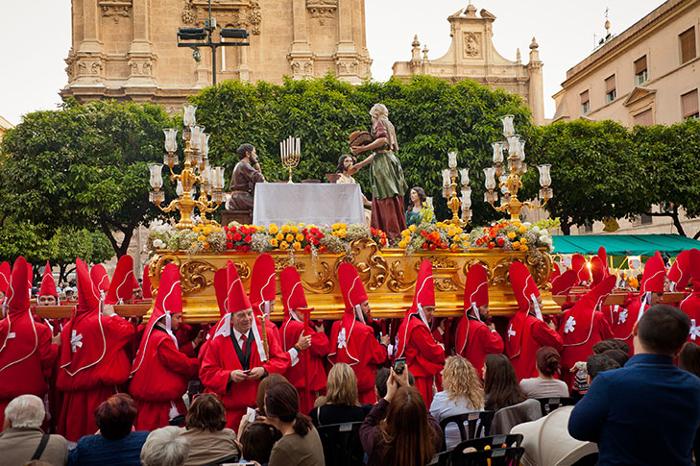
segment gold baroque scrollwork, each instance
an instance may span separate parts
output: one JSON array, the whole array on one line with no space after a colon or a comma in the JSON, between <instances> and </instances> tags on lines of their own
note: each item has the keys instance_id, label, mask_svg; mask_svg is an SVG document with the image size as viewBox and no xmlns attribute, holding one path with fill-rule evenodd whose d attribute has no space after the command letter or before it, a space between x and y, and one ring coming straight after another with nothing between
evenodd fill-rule
<instances>
[{"instance_id":1,"label":"gold baroque scrollwork","mask_svg":"<svg viewBox=\"0 0 700 466\"><path fill-rule=\"evenodd\" d=\"M350 255L354 264L357 269L363 283L372 291L379 289L386 281L388 276L388 265L386 259L382 256L378 246L372 239L362 239L352 242L351 246Z\"/></svg>"},{"instance_id":2,"label":"gold baroque scrollwork","mask_svg":"<svg viewBox=\"0 0 700 466\"><path fill-rule=\"evenodd\" d=\"M387 283L390 290L394 292L399 292L403 293L415 285L417 267L419 262L413 264L413 267L407 267L413 269L414 278L407 277L406 271L402 266L402 261L396 260L391 263L389 270L389 279Z\"/></svg>"},{"instance_id":3,"label":"gold baroque scrollwork","mask_svg":"<svg viewBox=\"0 0 700 466\"><path fill-rule=\"evenodd\" d=\"M321 294L327 294L333 292L335 285L334 275L337 265L337 261L332 267L327 261L320 261L312 267L313 270L309 271L315 280L313 281L302 281L304 288L309 291Z\"/></svg>"},{"instance_id":4,"label":"gold baroque scrollwork","mask_svg":"<svg viewBox=\"0 0 700 466\"><path fill-rule=\"evenodd\" d=\"M490 285L494 286L498 286L503 285L509 283L508 276L509 268L514 259L508 258L500 259L493 268L489 270L490 281Z\"/></svg>"},{"instance_id":5,"label":"gold baroque scrollwork","mask_svg":"<svg viewBox=\"0 0 700 466\"><path fill-rule=\"evenodd\" d=\"M528 267L536 283L540 289L548 289L552 286L549 283L549 279L552 269L552 263L551 256L537 249L534 249L529 251L525 259L525 263Z\"/></svg>"},{"instance_id":6,"label":"gold baroque scrollwork","mask_svg":"<svg viewBox=\"0 0 700 466\"><path fill-rule=\"evenodd\" d=\"M240 262L234 262L234 265L241 280L245 280L249 278L251 274L251 268L248 263L242 261Z\"/></svg>"},{"instance_id":7,"label":"gold baroque scrollwork","mask_svg":"<svg viewBox=\"0 0 700 466\"><path fill-rule=\"evenodd\" d=\"M217 268L208 262L194 260L185 262L180 265L181 285L183 293L196 293L201 291L213 284L213 275ZM243 278L242 274L238 274Z\"/></svg>"}]
</instances>

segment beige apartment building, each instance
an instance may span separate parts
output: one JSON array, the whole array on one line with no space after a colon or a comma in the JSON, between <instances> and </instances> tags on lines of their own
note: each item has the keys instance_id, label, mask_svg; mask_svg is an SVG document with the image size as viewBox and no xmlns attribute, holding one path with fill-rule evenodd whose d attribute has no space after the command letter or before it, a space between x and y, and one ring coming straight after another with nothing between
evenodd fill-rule
<instances>
[{"instance_id":1,"label":"beige apartment building","mask_svg":"<svg viewBox=\"0 0 700 466\"><path fill-rule=\"evenodd\" d=\"M433 60L429 59L427 45L422 50L417 34L411 45L411 60L395 62L392 68L394 76L400 79L407 80L416 75L428 75L454 82L466 79L472 79L493 88L502 89L522 97L531 110L534 122L538 124L544 124L544 101L542 69L543 64L539 56L539 47L534 37L530 43L529 61L526 65L522 63L520 49L516 51L515 62L503 57L495 48L493 41L493 24L496 19L495 15L483 8L477 16L477 8L470 2L467 7L456 12L448 17L452 40L449 50L441 57Z\"/></svg>"},{"instance_id":2,"label":"beige apartment building","mask_svg":"<svg viewBox=\"0 0 700 466\"><path fill-rule=\"evenodd\" d=\"M13 125L7 120L1 116L0 117L0 140L1 142L4 136L4 135L9 129L13 128Z\"/></svg>"},{"instance_id":3,"label":"beige apartment building","mask_svg":"<svg viewBox=\"0 0 700 466\"><path fill-rule=\"evenodd\" d=\"M555 121L583 118L594 120L614 120L626 125L672 124L685 118L698 117L700 77L700 0L668 0L622 33L608 39L588 57L567 71L561 90L553 96L556 102Z\"/></svg>"},{"instance_id":4,"label":"beige apartment building","mask_svg":"<svg viewBox=\"0 0 700 466\"><path fill-rule=\"evenodd\" d=\"M190 95L212 83L211 49L200 48L201 60L195 62L191 48L178 48L176 33L180 27L203 27L208 15L208 0L72 0L72 46L66 58L68 82L60 94L64 97L73 96L82 101L111 98L158 102L170 109L176 108ZM371 61L366 45L364 0L215 0L211 2L212 15L217 21L217 28L245 28L250 34L248 47L222 47L217 50L217 81L235 79L247 82L264 81L280 83L285 75L296 79L325 76L328 72L347 82L358 83L370 78Z\"/></svg>"}]
</instances>

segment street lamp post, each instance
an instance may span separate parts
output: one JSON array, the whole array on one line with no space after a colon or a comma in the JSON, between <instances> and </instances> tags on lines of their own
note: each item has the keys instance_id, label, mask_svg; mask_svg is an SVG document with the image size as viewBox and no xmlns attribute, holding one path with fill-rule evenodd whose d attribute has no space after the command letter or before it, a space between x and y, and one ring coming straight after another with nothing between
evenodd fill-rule
<instances>
[{"instance_id":1,"label":"street lamp post","mask_svg":"<svg viewBox=\"0 0 700 466\"><path fill-rule=\"evenodd\" d=\"M216 51L218 47L235 46L248 46L251 44L246 40L249 36L248 32L244 29L230 28L222 28L219 33L220 39L235 39L230 42L216 42L212 40L213 33L216 28L216 19L212 17L211 4L211 0L208 1L208 19L206 20L203 28L179 28L177 34L178 42L177 47L188 47L193 49L193 58L198 62L202 59L199 50L200 47L206 47L211 49L212 63L212 84L216 86Z\"/></svg>"}]
</instances>

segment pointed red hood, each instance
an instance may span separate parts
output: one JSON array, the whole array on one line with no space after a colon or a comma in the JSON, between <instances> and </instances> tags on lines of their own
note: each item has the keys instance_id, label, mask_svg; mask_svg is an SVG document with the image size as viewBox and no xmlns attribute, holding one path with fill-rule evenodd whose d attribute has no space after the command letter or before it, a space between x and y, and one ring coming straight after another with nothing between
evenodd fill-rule
<instances>
[{"instance_id":1,"label":"pointed red hood","mask_svg":"<svg viewBox=\"0 0 700 466\"><path fill-rule=\"evenodd\" d=\"M110 287L110 280L105 268L103 264L96 264L90 269L90 273L91 279L93 283L101 293L107 293Z\"/></svg>"},{"instance_id":2,"label":"pointed red hood","mask_svg":"<svg viewBox=\"0 0 700 466\"><path fill-rule=\"evenodd\" d=\"M105 297L105 303L114 305L120 301L125 302L132 299L134 289L138 288L138 283L135 278L133 270L133 258L129 255L123 255L118 261L111 281L109 289Z\"/></svg>"},{"instance_id":3,"label":"pointed red hood","mask_svg":"<svg viewBox=\"0 0 700 466\"><path fill-rule=\"evenodd\" d=\"M640 293L652 292L657 293L663 293L664 289L666 274L664 262L660 253L656 251L655 255L648 259L644 267L643 276L640 288Z\"/></svg>"},{"instance_id":4,"label":"pointed red hood","mask_svg":"<svg viewBox=\"0 0 700 466\"><path fill-rule=\"evenodd\" d=\"M294 311L300 309L306 309L308 306L300 276L297 270L294 266L287 266L280 274L280 282L284 313L284 321L288 321L290 314L290 310ZM294 315L294 319L300 319L300 316Z\"/></svg>"},{"instance_id":5,"label":"pointed red hood","mask_svg":"<svg viewBox=\"0 0 700 466\"><path fill-rule=\"evenodd\" d=\"M531 306L535 308L536 316L541 319L541 314L537 300L540 295L539 290L528 268L520 262L516 261L510 264L509 273L509 279L519 308L517 312L511 317L506 334L505 347L506 353L511 359L520 355L523 330L528 319Z\"/></svg>"},{"instance_id":6,"label":"pointed red hood","mask_svg":"<svg viewBox=\"0 0 700 466\"><path fill-rule=\"evenodd\" d=\"M472 308L475 317L480 320L478 309L483 306L489 306L488 279L488 273L485 267L479 263L475 263L468 268L465 287L464 302L463 307L467 315ZM477 306L475 311L472 305Z\"/></svg>"},{"instance_id":7,"label":"pointed red hood","mask_svg":"<svg viewBox=\"0 0 700 466\"><path fill-rule=\"evenodd\" d=\"M685 250L678 254L676 259L670 268L668 273L668 277L671 282L675 283L675 289L678 291L682 291L687 287L692 275L692 264L697 261L700 261L700 250L696 249L691 249L689 250Z\"/></svg>"},{"instance_id":8,"label":"pointed red hood","mask_svg":"<svg viewBox=\"0 0 700 466\"><path fill-rule=\"evenodd\" d=\"M576 271L577 277L577 285L580 285L582 283L591 281L591 277L587 262L584 256L580 254L574 254L572 258L572 270Z\"/></svg>"},{"instance_id":9,"label":"pointed red hood","mask_svg":"<svg viewBox=\"0 0 700 466\"><path fill-rule=\"evenodd\" d=\"M87 264L78 257L76 260L76 279L78 291L78 301L76 307L76 316L87 312L95 311L99 312L100 301L99 292L92 282Z\"/></svg>"},{"instance_id":10,"label":"pointed red hood","mask_svg":"<svg viewBox=\"0 0 700 466\"><path fill-rule=\"evenodd\" d=\"M256 260L253 266L251 274L250 293L250 299L256 317L265 314L269 314L270 309L270 305L274 302L276 294L276 277L274 260L270 254L261 254Z\"/></svg>"},{"instance_id":11,"label":"pointed red hood","mask_svg":"<svg viewBox=\"0 0 700 466\"><path fill-rule=\"evenodd\" d=\"M153 295L152 294L152 286L150 278L150 269L148 264L146 264L143 269L142 284L142 295L144 299L152 299Z\"/></svg>"},{"instance_id":12,"label":"pointed red hood","mask_svg":"<svg viewBox=\"0 0 700 466\"><path fill-rule=\"evenodd\" d=\"M549 279L550 283L552 283L555 279L561 275L561 270L557 262L553 262L552 267L552 271L551 271Z\"/></svg>"},{"instance_id":13,"label":"pointed red hood","mask_svg":"<svg viewBox=\"0 0 700 466\"><path fill-rule=\"evenodd\" d=\"M5 261L0 264L0 292L7 294L8 289L10 283L11 269L9 262Z\"/></svg>"},{"instance_id":14,"label":"pointed red hood","mask_svg":"<svg viewBox=\"0 0 700 466\"><path fill-rule=\"evenodd\" d=\"M413 302L411 308L406 312L405 316L407 317L413 314L422 314L419 309L429 306L435 307L435 299L434 284L432 272L432 263L427 259L422 261L418 272ZM423 316L420 317L425 320Z\"/></svg>"},{"instance_id":15,"label":"pointed red hood","mask_svg":"<svg viewBox=\"0 0 700 466\"><path fill-rule=\"evenodd\" d=\"M608 270L606 265L604 261L598 256L592 256L590 263L590 270L592 279L591 286L595 286L600 283L608 276Z\"/></svg>"},{"instance_id":16,"label":"pointed red hood","mask_svg":"<svg viewBox=\"0 0 700 466\"><path fill-rule=\"evenodd\" d=\"M583 344L589 341L592 334L594 317L595 312L614 288L616 283L616 277L613 275L608 275L596 286L589 291L578 301L574 305L571 309L566 311L563 321L564 329L563 337L564 339L564 346L574 346Z\"/></svg>"},{"instance_id":17,"label":"pointed red hood","mask_svg":"<svg viewBox=\"0 0 700 466\"><path fill-rule=\"evenodd\" d=\"M245 310L250 309L252 306L248 296L246 293L234 263L229 260L227 263L227 288L226 297L224 301L224 306L226 313L231 314Z\"/></svg>"},{"instance_id":18,"label":"pointed red hood","mask_svg":"<svg viewBox=\"0 0 700 466\"><path fill-rule=\"evenodd\" d=\"M568 270L552 281L552 287L551 291L553 296L562 295L567 295L571 289L575 285L578 280L576 272L572 270Z\"/></svg>"},{"instance_id":19,"label":"pointed red hood","mask_svg":"<svg viewBox=\"0 0 700 466\"><path fill-rule=\"evenodd\" d=\"M215 270L213 281L217 303L221 317L223 317L227 312L225 307L225 303L228 289L228 271L227 267Z\"/></svg>"},{"instance_id":20,"label":"pointed red hood","mask_svg":"<svg viewBox=\"0 0 700 466\"><path fill-rule=\"evenodd\" d=\"M147 351L150 337L155 326L160 322L177 347L177 339L173 333L171 325L172 315L183 313L182 298L179 269L174 263L167 263L163 269L160 277L159 286L155 301L154 308L142 337L138 352L134 361L134 366L132 374L139 370Z\"/></svg>"},{"instance_id":21,"label":"pointed red hood","mask_svg":"<svg viewBox=\"0 0 700 466\"><path fill-rule=\"evenodd\" d=\"M359 319L360 324L365 324L365 320L361 308L361 304L368 301L368 296L365 290L364 285L355 266L347 262L342 262L338 268L338 280L345 305L345 309L344 314L339 326L334 326L330 338L331 344L335 344L336 348L332 348L328 356L330 358L334 356L340 348L344 348L348 357L351 361L349 364L353 365L359 363L358 354L351 354L349 349L353 346L350 343L354 327Z\"/></svg>"},{"instance_id":22,"label":"pointed red hood","mask_svg":"<svg viewBox=\"0 0 700 466\"><path fill-rule=\"evenodd\" d=\"M13 315L28 311L30 307L29 288L28 274L29 266L23 256L19 256L15 261L12 269L6 303L9 315Z\"/></svg>"},{"instance_id":23,"label":"pointed red hood","mask_svg":"<svg viewBox=\"0 0 700 466\"><path fill-rule=\"evenodd\" d=\"M58 300L58 294L53 276L49 262L48 260L45 266L41 284L39 289L38 296L53 296Z\"/></svg>"}]
</instances>

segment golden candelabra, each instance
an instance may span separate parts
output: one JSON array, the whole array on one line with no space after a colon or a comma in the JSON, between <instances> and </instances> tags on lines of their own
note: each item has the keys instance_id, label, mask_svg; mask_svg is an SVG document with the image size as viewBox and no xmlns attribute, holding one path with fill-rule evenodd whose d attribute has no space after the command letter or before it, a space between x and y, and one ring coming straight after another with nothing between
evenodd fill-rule
<instances>
[{"instance_id":1,"label":"golden candelabra","mask_svg":"<svg viewBox=\"0 0 700 466\"><path fill-rule=\"evenodd\" d=\"M523 202L517 197L522 185L522 176L528 171L525 162L524 141L514 132L513 115L507 115L502 118L504 136L506 141L493 143L493 166L484 169L486 191L484 197L484 201L490 204L496 211L509 213L512 220L519 220L523 207L543 207L553 196L550 172L551 165L547 164L538 166L540 187L539 196L543 203ZM507 165L507 175L504 169L504 150L508 150ZM497 206L499 196L496 190L497 185L502 194L501 204Z\"/></svg>"},{"instance_id":2,"label":"golden candelabra","mask_svg":"<svg viewBox=\"0 0 700 466\"><path fill-rule=\"evenodd\" d=\"M204 127L196 125L195 113L197 107L189 105L184 108L183 124L184 156L184 166L180 173L176 174L173 169L178 163L177 146L177 129L170 128L164 130L165 138L165 154L163 163L149 165L151 191L148 199L164 212L178 211L181 216L175 228L182 229L190 229L194 226L193 215L196 209L200 212L201 223L208 224L219 224L213 220L207 218L207 213L212 213L223 203L224 167L210 167L208 159L209 144L209 135L204 133ZM165 195L161 189L163 184L162 173L163 164L169 168L171 181L176 182L178 198L172 201L165 207L161 205L165 200ZM197 198L197 186L200 192Z\"/></svg>"},{"instance_id":3,"label":"golden candelabra","mask_svg":"<svg viewBox=\"0 0 700 466\"><path fill-rule=\"evenodd\" d=\"M468 168L457 169L457 152L450 152L448 155L448 168L442 171L443 181L443 196L447 201L447 206L452 212L452 218L444 222L449 223L462 228L471 220L471 190L469 183ZM461 178L461 199L459 198L457 189L459 185L457 181L459 175ZM461 207L461 217L458 215Z\"/></svg>"},{"instance_id":4,"label":"golden candelabra","mask_svg":"<svg viewBox=\"0 0 700 466\"><path fill-rule=\"evenodd\" d=\"M293 184L292 175L292 170L297 167L300 161L300 157L301 153L300 148L300 139L290 136L285 140L280 142L280 155L282 164L289 172L288 184Z\"/></svg>"}]
</instances>

